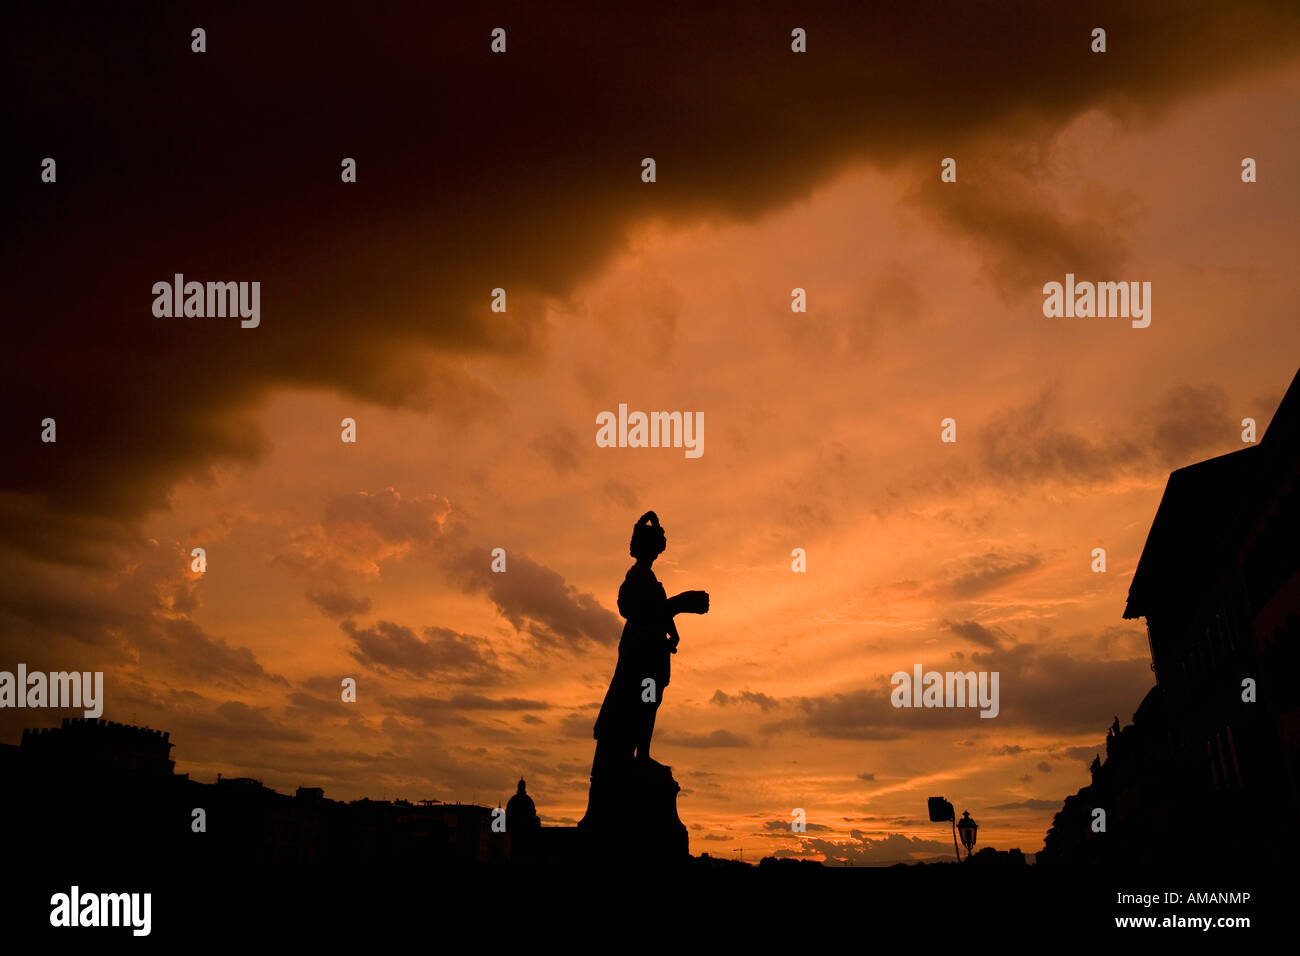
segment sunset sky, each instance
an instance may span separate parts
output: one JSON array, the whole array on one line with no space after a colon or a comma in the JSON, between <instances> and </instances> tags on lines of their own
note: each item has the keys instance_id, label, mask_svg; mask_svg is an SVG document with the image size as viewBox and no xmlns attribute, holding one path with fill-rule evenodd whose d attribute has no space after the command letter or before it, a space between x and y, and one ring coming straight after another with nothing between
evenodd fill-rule
<instances>
[{"instance_id":1,"label":"sunset sky","mask_svg":"<svg viewBox=\"0 0 1300 956\"><path fill-rule=\"evenodd\" d=\"M692 852L754 859L774 851L876 864L952 853L950 831L926 820L926 797L940 793L980 822L980 845L1036 851L1064 797L1082 787L1113 715L1127 722L1153 680L1143 622L1121 620L1127 588L1170 470L1240 448L1243 417L1264 428L1300 364L1296 224L1300 219L1300 15L1290 3L1065 6L1003 2L805 14L798 5L745 4L734 13L590 16L567 4L404 15L205 11L153 15L24 11L2 47L22 90L4 163L12 217L0 259L9 342L0 379L9 462L0 473L0 669L105 671L105 718L170 730L178 772L253 776L279 791L321 785L329 796L504 802L522 774L546 824L575 824L586 808L592 722L613 670L621 623L614 606L636 517L655 509L669 541L654 569L668 591L707 589L711 613L685 617L652 749L678 779ZM924 668L999 671L1001 711L893 709L888 675ZM150 287L179 273L199 281L261 281L261 327L223 318L154 318ZM1153 320L1044 318L1042 286L1071 272L1080 280L1151 282ZM704 451L596 447L596 415L619 407L704 412ZM0 741L74 713L0 710ZM508 30L508 53L489 53L494 26ZM357 159L357 183L339 182L341 158ZM1108 29L1107 53L1089 52L1094 26ZM57 158L57 183L39 182L43 157ZM792 28L808 30L808 53L790 52ZM190 572L191 548L207 549L207 573ZM207 53L189 51L194 26L207 28ZM957 183L940 183L942 158L957 159ZM340 701L341 678L357 679L357 703ZM44 417L57 419L57 444L39 441ZM641 182L641 158L657 159L657 183ZM1258 161L1258 183L1241 182L1242 158ZM492 288L507 289L508 312L490 311ZM357 444L339 440L343 417L356 419ZM808 833L790 833L792 809L806 810ZM495 547L507 550L507 573L488 570ZM808 312L790 311L793 288L807 290ZM957 420L957 443L939 441L946 417ZM806 549L807 573L791 572L793 548Z\"/></svg>"}]
</instances>

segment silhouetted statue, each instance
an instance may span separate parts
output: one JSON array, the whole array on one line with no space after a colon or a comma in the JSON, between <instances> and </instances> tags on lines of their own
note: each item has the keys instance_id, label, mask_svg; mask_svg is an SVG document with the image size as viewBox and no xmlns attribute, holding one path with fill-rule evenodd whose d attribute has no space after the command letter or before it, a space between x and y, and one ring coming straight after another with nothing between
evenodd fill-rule
<instances>
[{"instance_id":1,"label":"silhouetted statue","mask_svg":"<svg viewBox=\"0 0 1300 956\"><path fill-rule=\"evenodd\" d=\"M666 536L654 511L646 512L635 525L629 550L635 560L618 592L617 606L626 622L619 645L615 671L593 729L597 743L592 774L611 761L621 761L635 753L637 760L650 761L649 749L658 708L670 679L670 655L677 652L679 637L673 617L679 613L707 613L710 602L706 591L687 591L670 598L652 571L653 562L666 548Z\"/></svg>"},{"instance_id":2,"label":"silhouetted statue","mask_svg":"<svg viewBox=\"0 0 1300 956\"><path fill-rule=\"evenodd\" d=\"M680 640L673 618L680 613L707 613L710 604L706 591L688 591L669 598L650 567L666 547L666 537L655 512L646 512L635 524L629 550L635 561L618 592L618 609L626 620L619 646L616 668L593 729L596 745L587 812L579 826L591 854L608 855L616 852L640 859L683 860L689 856L688 833L677 815L676 798L680 788L667 767L651 759L649 750L659 704L670 677L670 655L676 652Z\"/></svg>"}]
</instances>

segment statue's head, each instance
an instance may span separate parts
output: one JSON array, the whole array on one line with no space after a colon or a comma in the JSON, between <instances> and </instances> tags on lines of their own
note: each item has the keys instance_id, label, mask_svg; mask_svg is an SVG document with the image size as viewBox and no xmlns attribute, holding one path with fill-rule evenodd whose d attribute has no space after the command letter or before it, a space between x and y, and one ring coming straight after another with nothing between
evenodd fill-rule
<instances>
[{"instance_id":1,"label":"statue's head","mask_svg":"<svg viewBox=\"0 0 1300 956\"><path fill-rule=\"evenodd\" d=\"M659 523L657 515L652 511L648 511L638 519L632 535L629 549L631 556L639 560L652 561L666 549L666 536Z\"/></svg>"}]
</instances>

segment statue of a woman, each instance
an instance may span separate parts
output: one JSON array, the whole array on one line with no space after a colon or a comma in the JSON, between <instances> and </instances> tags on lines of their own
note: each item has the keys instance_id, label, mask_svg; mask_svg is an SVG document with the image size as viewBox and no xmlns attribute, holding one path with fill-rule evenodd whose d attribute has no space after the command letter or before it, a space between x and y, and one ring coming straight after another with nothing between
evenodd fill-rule
<instances>
[{"instance_id":1,"label":"statue of a woman","mask_svg":"<svg viewBox=\"0 0 1300 956\"><path fill-rule=\"evenodd\" d=\"M676 653L679 638L673 618L677 613L707 613L710 604L707 591L686 591L669 599L651 569L652 562L666 549L666 537L653 510L636 521L629 549L635 561L618 592L618 611L627 620L619 644L616 668L593 730L597 743L592 773L632 758L649 762L649 747L659 705L670 676L670 654Z\"/></svg>"}]
</instances>

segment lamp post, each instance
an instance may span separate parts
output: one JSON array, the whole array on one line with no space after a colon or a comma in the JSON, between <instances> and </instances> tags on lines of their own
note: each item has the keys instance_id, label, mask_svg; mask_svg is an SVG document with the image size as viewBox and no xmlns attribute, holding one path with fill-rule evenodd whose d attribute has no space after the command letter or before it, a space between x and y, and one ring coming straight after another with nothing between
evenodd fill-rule
<instances>
[{"instance_id":1,"label":"lamp post","mask_svg":"<svg viewBox=\"0 0 1300 956\"><path fill-rule=\"evenodd\" d=\"M969 811L963 811L963 817L955 826L960 832L962 844L967 850L967 859L969 860L975 844L978 825L970 816Z\"/></svg>"}]
</instances>

